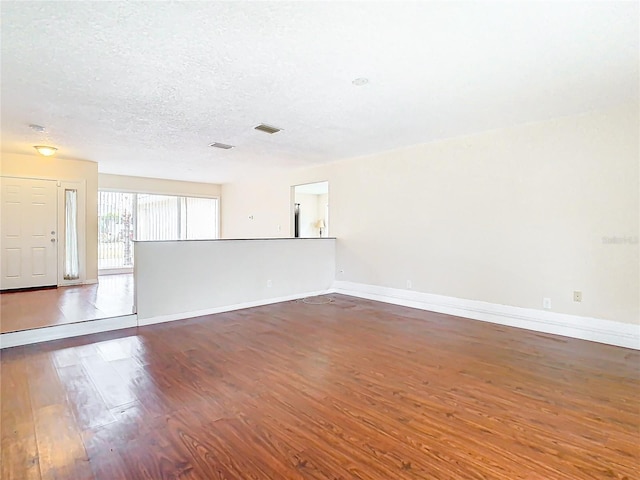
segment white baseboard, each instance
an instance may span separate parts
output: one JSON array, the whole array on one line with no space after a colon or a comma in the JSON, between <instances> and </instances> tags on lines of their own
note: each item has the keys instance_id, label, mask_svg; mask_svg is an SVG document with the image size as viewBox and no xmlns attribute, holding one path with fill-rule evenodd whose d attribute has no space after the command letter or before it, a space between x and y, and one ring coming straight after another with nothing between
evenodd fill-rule
<instances>
[{"instance_id":1,"label":"white baseboard","mask_svg":"<svg viewBox=\"0 0 640 480\"><path fill-rule=\"evenodd\" d=\"M128 267L126 268L117 268L105 269L99 270L98 275L101 276L111 275L126 274L132 274L133 272L133 267Z\"/></svg>"},{"instance_id":2,"label":"white baseboard","mask_svg":"<svg viewBox=\"0 0 640 480\"><path fill-rule=\"evenodd\" d=\"M335 281L331 289L258 300L194 311L184 312L139 319L135 314L63 325L59 325L24 331L5 333L0 335L0 349L108 331L173 321L255 307L331 293L337 293L404 306L515 327L640 350L640 326L613 321L489 303L406 290L341 281Z\"/></svg>"},{"instance_id":3,"label":"white baseboard","mask_svg":"<svg viewBox=\"0 0 640 480\"><path fill-rule=\"evenodd\" d=\"M607 320L511 306L489 303L399 289L342 281L334 281L332 292L420 309L504 325L531 330L640 350L640 325L629 324Z\"/></svg>"},{"instance_id":4,"label":"white baseboard","mask_svg":"<svg viewBox=\"0 0 640 480\"><path fill-rule=\"evenodd\" d=\"M51 326L28 330L0 334L0 349L61 339L127 328L137 327L137 318L135 314L116 317L86 321L75 323Z\"/></svg>"},{"instance_id":5,"label":"white baseboard","mask_svg":"<svg viewBox=\"0 0 640 480\"><path fill-rule=\"evenodd\" d=\"M98 279L86 279L84 282L85 285L93 284L97 284L98 283Z\"/></svg>"},{"instance_id":6,"label":"white baseboard","mask_svg":"<svg viewBox=\"0 0 640 480\"><path fill-rule=\"evenodd\" d=\"M332 292L332 290L323 290L319 291L309 292L279 297L264 299L236 304L216 307L200 310L157 316L146 318L138 318L138 325L143 326L191 318L220 313L266 305L299 299L314 296L327 294Z\"/></svg>"}]
</instances>

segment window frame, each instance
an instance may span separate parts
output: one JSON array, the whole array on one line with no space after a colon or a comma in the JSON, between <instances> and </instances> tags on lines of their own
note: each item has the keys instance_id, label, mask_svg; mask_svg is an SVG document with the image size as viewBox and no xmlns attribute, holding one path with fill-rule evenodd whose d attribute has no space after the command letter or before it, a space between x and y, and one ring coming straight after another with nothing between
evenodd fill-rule
<instances>
[{"instance_id":1,"label":"window frame","mask_svg":"<svg viewBox=\"0 0 640 480\"><path fill-rule=\"evenodd\" d=\"M113 188L102 188L98 187L98 202L100 192L120 193L133 195L133 221L134 241L139 241L137 238L138 224L138 195L155 195L179 198L197 198L215 200L215 238L210 240L220 239L221 231L220 204L221 200L219 195L196 194L170 191L166 191ZM133 271L133 267L128 267L99 269L99 273L105 274L114 273L125 273ZM180 239L171 241L189 241ZM133 263L135 266L135 257ZM98 243L100 241L98 235Z\"/></svg>"}]
</instances>

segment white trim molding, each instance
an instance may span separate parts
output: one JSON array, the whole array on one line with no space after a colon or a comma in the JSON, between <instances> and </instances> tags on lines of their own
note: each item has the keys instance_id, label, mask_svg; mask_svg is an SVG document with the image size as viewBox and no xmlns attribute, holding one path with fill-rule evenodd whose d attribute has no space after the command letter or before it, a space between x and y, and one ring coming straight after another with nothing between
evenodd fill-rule
<instances>
[{"instance_id":1,"label":"white trim molding","mask_svg":"<svg viewBox=\"0 0 640 480\"><path fill-rule=\"evenodd\" d=\"M1 334L0 339L0 349L103 332L180 320L272 304L332 293L341 294L477 320L536 331L640 350L640 325L629 324L613 321L476 301L406 290L341 281L335 281L331 289L315 291L216 307L203 310L191 311L140 319L135 314Z\"/></svg>"},{"instance_id":2,"label":"white trim molding","mask_svg":"<svg viewBox=\"0 0 640 480\"><path fill-rule=\"evenodd\" d=\"M86 279L84 282L85 285L92 284L96 284L98 283L98 279Z\"/></svg>"},{"instance_id":3,"label":"white trim molding","mask_svg":"<svg viewBox=\"0 0 640 480\"><path fill-rule=\"evenodd\" d=\"M132 274L134 270L133 266L130 267L116 268L101 269L98 271L98 275L101 276L115 275L124 274Z\"/></svg>"},{"instance_id":4,"label":"white trim molding","mask_svg":"<svg viewBox=\"0 0 640 480\"><path fill-rule=\"evenodd\" d=\"M343 281L334 281L332 292L388 303L498 324L569 337L640 350L640 325L623 323L614 321L504 305L412 291Z\"/></svg>"},{"instance_id":5,"label":"white trim molding","mask_svg":"<svg viewBox=\"0 0 640 480\"><path fill-rule=\"evenodd\" d=\"M137 326L137 315L125 315L122 316L57 325L21 331L0 334L0 349L43 342L104 332L109 331L135 327Z\"/></svg>"},{"instance_id":6,"label":"white trim molding","mask_svg":"<svg viewBox=\"0 0 640 480\"><path fill-rule=\"evenodd\" d=\"M156 316L142 319L138 319L138 325L143 326L173 321L187 319L226 312L278 303L331 293L331 289L311 292L258 300L238 304L215 307L203 310L184 312L173 314Z\"/></svg>"}]
</instances>

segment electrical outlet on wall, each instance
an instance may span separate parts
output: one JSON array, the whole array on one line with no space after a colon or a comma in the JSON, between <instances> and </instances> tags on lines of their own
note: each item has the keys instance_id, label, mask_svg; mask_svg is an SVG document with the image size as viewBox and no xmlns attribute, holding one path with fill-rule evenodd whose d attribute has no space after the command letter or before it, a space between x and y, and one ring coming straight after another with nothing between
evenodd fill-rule
<instances>
[{"instance_id":1,"label":"electrical outlet on wall","mask_svg":"<svg viewBox=\"0 0 640 480\"><path fill-rule=\"evenodd\" d=\"M406 283L406 288L408 289L412 289L412 282L411 280L407 280Z\"/></svg>"},{"instance_id":2,"label":"electrical outlet on wall","mask_svg":"<svg viewBox=\"0 0 640 480\"><path fill-rule=\"evenodd\" d=\"M272 281L273 280L269 279L267 281L267 287L270 288L272 287Z\"/></svg>"},{"instance_id":3,"label":"electrical outlet on wall","mask_svg":"<svg viewBox=\"0 0 640 480\"><path fill-rule=\"evenodd\" d=\"M580 291L574 291L573 294L573 301L576 302L581 302L582 300L582 292Z\"/></svg>"},{"instance_id":4,"label":"electrical outlet on wall","mask_svg":"<svg viewBox=\"0 0 640 480\"><path fill-rule=\"evenodd\" d=\"M551 299L547 297L546 297L544 298L543 299L543 308L546 309L551 309Z\"/></svg>"}]
</instances>

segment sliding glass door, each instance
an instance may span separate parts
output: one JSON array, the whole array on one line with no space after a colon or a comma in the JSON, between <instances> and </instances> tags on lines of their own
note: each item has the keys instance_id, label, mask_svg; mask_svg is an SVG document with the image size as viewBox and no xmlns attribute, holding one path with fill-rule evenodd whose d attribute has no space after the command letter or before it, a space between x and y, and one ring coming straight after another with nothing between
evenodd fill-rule
<instances>
[{"instance_id":1,"label":"sliding glass door","mask_svg":"<svg viewBox=\"0 0 640 480\"><path fill-rule=\"evenodd\" d=\"M122 269L133 268L133 244L134 220L133 215L135 194L129 193L99 191L98 213L99 231L98 266L99 270Z\"/></svg>"},{"instance_id":2,"label":"sliding glass door","mask_svg":"<svg viewBox=\"0 0 640 480\"><path fill-rule=\"evenodd\" d=\"M99 270L130 269L133 265L133 240L177 240L214 239L218 238L218 199L210 198L99 191Z\"/></svg>"}]
</instances>

